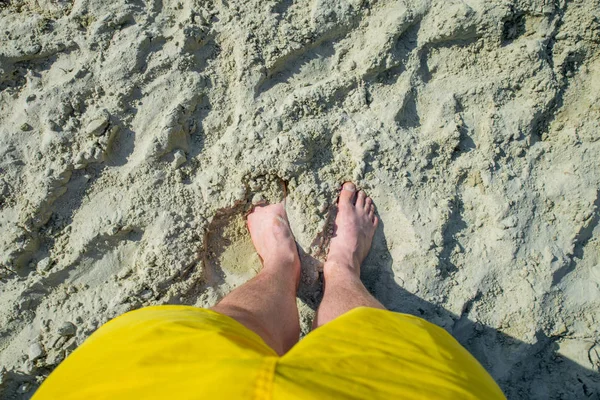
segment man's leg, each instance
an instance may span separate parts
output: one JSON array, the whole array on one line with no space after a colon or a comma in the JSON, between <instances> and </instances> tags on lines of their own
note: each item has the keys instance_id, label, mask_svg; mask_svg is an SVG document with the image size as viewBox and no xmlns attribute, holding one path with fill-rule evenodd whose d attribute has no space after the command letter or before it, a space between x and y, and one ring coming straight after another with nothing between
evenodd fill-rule
<instances>
[{"instance_id":1,"label":"man's leg","mask_svg":"<svg viewBox=\"0 0 600 400\"><path fill-rule=\"evenodd\" d=\"M386 308L368 292L360 279L360 266L370 249L373 236L379 221L374 214L374 206L372 200L361 190L357 195L355 186L347 181L343 186L338 203L338 212L335 222L334 232L330 245L330 249L324 267L324 295L313 323L314 329L357 307L363 306L384 309Z\"/></svg>"},{"instance_id":2,"label":"man's leg","mask_svg":"<svg viewBox=\"0 0 600 400\"><path fill-rule=\"evenodd\" d=\"M300 262L294 238L291 232L283 203L257 207L248 217L248 226L253 243L263 262L263 267L258 275L243 285L235 289L211 309L231 317L256 333L280 355L288 351L299 339L299 318L296 303L296 292L300 275Z\"/></svg>"}]
</instances>

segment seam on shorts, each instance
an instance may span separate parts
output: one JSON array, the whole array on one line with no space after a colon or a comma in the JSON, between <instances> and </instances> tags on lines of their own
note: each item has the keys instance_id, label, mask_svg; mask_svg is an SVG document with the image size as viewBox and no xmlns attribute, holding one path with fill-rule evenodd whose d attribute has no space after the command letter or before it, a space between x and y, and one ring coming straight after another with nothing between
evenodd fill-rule
<instances>
[{"instance_id":1,"label":"seam on shorts","mask_svg":"<svg viewBox=\"0 0 600 400\"><path fill-rule=\"evenodd\" d=\"M254 400L271 400L273 397L273 387L275 374L275 370L279 357L264 357L263 362L258 372L255 387Z\"/></svg>"}]
</instances>

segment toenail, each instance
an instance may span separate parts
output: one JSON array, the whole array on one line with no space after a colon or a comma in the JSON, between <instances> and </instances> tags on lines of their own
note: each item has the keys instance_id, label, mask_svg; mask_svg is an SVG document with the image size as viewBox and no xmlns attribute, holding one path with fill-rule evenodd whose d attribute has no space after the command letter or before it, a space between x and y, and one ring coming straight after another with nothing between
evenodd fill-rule
<instances>
[{"instance_id":1,"label":"toenail","mask_svg":"<svg viewBox=\"0 0 600 400\"><path fill-rule=\"evenodd\" d=\"M343 185L343 189L349 191L354 192L356 189L354 185L354 184L348 182Z\"/></svg>"}]
</instances>

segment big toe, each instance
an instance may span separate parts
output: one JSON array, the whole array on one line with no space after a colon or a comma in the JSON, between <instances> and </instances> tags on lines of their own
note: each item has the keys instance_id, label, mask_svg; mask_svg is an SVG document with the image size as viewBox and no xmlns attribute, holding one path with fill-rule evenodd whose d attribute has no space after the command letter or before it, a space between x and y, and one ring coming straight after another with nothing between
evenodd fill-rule
<instances>
[{"instance_id":1,"label":"big toe","mask_svg":"<svg viewBox=\"0 0 600 400\"><path fill-rule=\"evenodd\" d=\"M355 200L356 192L356 188L354 184L350 182L346 182L343 186L341 192L339 196L339 203L342 204L353 205Z\"/></svg>"},{"instance_id":2,"label":"big toe","mask_svg":"<svg viewBox=\"0 0 600 400\"><path fill-rule=\"evenodd\" d=\"M247 219L249 227L255 225L264 225L266 221L273 217L277 220L279 220L287 222L287 217L284 206L283 201L279 203L271 204L263 204L255 206L248 216Z\"/></svg>"}]
</instances>

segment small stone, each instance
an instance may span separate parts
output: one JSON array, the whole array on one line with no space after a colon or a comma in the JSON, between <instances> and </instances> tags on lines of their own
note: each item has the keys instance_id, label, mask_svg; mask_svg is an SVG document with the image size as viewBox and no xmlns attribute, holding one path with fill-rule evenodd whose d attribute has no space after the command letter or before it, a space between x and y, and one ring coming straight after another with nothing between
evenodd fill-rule
<instances>
[{"instance_id":1,"label":"small stone","mask_svg":"<svg viewBox=\"0 0 600 400\"><path fill-rule=\"evenodd\" d=\"M364 161L359 161L356 166L353 172L353 181L357 181L361 180L364 176L366 165Z\"/></svg>"},{"instance_id":2,"label":"small stone","mask_svg":"<svg viewBox=\"0 0 600 400\"><path fill-rule=\"evenodd\" d=\"M31 344L28 350L28 356L31 362L35 361L43 356L45 352L41 344L36 342L36 343Z\"/></svg>"},{"instance_id":3,"label":"small stone","mask_svg":"<svg viewBox=\"0 0 600 400\"><path fill-rule=\"evenodd\" d=\"M174 153L174 158L172 164L174 169L177 169L187 161L185 154L182 150L176 150Z\"/></svg>"},{"instance_id":4,"label":"small stone","mask_svg":"<svg viewBox=\"0 0 600 400\"><path fill-rule=\"evenodd\" d=\"M70 322L66 322L58 329L58 333L60 336L64 336L66 337L70 336L74 336L77 330L76 326L72 323Z\"/></svg>"},{"instance_id":5,"label":"small stone","mask_svg":"<svg viewBox=\"0 0 600 400\"><path fill-rule=\"evenodd\" d=\"M38 262L36 268L39 273L48 271L52 265L51 260L49 257L46 257L44 258Z\"/></svg>"},{"instance_id":6,"label":"small stone","mask_svg":"<svg viewBox=\"0 0 600 400\"><path fill-rule=\"evenodd\" d=\"M251 201L252 205L257 205L265 203L266 200L263 194L261 193L256 193L253 197Z\"/></svg>"},{"instance_id":7,"label":"small stone","mask_svg":"<svg viewBox=\"0 0 600 400\"><path fill-rule=\"evenodd\" d=\"M248 182L249 187L251 191L257 191L261 189L261 185L259 181L254 179Z\"/></svg>"},{"instance_id":8,"label":"small stone","mask_svg":"<svg viewBox=\"0 0 600 400\"><path fill-rule=\"evenodd\" d=\"M34 368L34 363L30 360L26 360L21 369L24 373L29 374L30 374L33 372Z\"/></svg>"},{"instance_id":9,"label":"small stone","mask_svg":"<svg viewBox=\"0 0 600 400\"><path fill-rule=\"evenodd\" d=\"M89 71L87 68L84 67L80 69L75 73L75 78L77 78L79 79L84 77Z\"/></svg>"},{"instance_id":10,"label":"small stone","mask_svg":"<svg viewBox=\"0 0 600 400\"><path fill-rule=\"evenodd\" d=\"M27 123L23 123L20 128L22 132L23 131L31 131L33 129L32 126Z\"/></svg>"},{"instance_id":11,"label":"small stone","mask_svg":"<svg viewBox=\"0 0 600 400\"><path fill-rule=\"evenodd\" d=\"M30 389L31 386L28 382L24 383L20 386L19 387L17 391L21 394L27 393Z\"/></svg>"},{"instance_id":12,"label":"small stone","mask_svg":"<svg viewBox=\"0 0 600 400\"><path fill-rule=\"evenodd\" d=\"M63 346L67 339L67 337L62 336L58 335L50 341L50 347L54 349L59 349Z\"/></svg>"},{"instance_id":13,"label":"small stone","mask_svg":"<svg viewBox=\"0 0 600 400\"><path fill-rule=\"evenodd\" d=\"M245 198L246 196L246 189L243 185L239 185L235 190L233 194L235 200L241 200Z\"/></svg>"},{"instance_id":14,"label":"small stone","mask_svg":"<svg viewBox=\"0 0 600 400\"><path fill-rule=\"evenodd\" d=\"M329 203L327 201L323 201L323 202L319 204L318 210L321 215L325 214L329 207Z\"/></svg>"},{"instance_id":15,"label":"small stone","mask_svg":"<svg viewBox=\"0 0 600 400\"><path fill-rule=\"evenodd\" d=\"M50 350L47 357L45 361L46 364L50 366L58 365L64 358L65 354L64 350L57 350L53 349L51 350Z\"/></svg>"},{"instance_id":16,"label":"small stone","mask_svg":"<svg viewBox=\"0 0 600 400\"><path fill-rule=\"evenodd\" d=\"M104 114L96 118L89 123L87 127L87 131L88 135L98 136L102 136L106 131L107 126L108 128L109 122L109 118L108 114Z\"/></svg>"},{"instance_id":17,"label":"small stone","mask_svg":"<svg viewBox=\"0 0 600 400\"><path fill-rule=\"evenodd\" d=\"M516 227L518 225L518 221L517 217L513 215L506 218L499 222L499 224L502 229L507 229Z\"/></svg>"},{"instance_id":18,"label":"small stone","mask_svg":"<svg viewBox=\"0 0 600 400\"><path fill-rule=\"evenodd\" d=\"M148 289L142 291L139 296L143 299L145 300L149 300L153 297L153 293L152 290Z\"/></svg>"},{"instance_id":19,"label":"small stone","mask_svg":"<svg viewBox=\"0 0 600 400\"><path fill-rule=\"evenodd\" d=\"M77 342L75 337L72 337L65 343L63 347L65 351L71 352L72 351L77 347Z\"/></svg>"},{"instance_id":20,"label":"small stone","mask_svg":"<svg viewBox=\"0 0 600 400\"><path fill-rule=\"evenodd\" d=\"M542 8L542 12L546 15L550 15L554 13L555 12L555 8L554 5L546 5Z\"/></svg>"}]
</instances>

